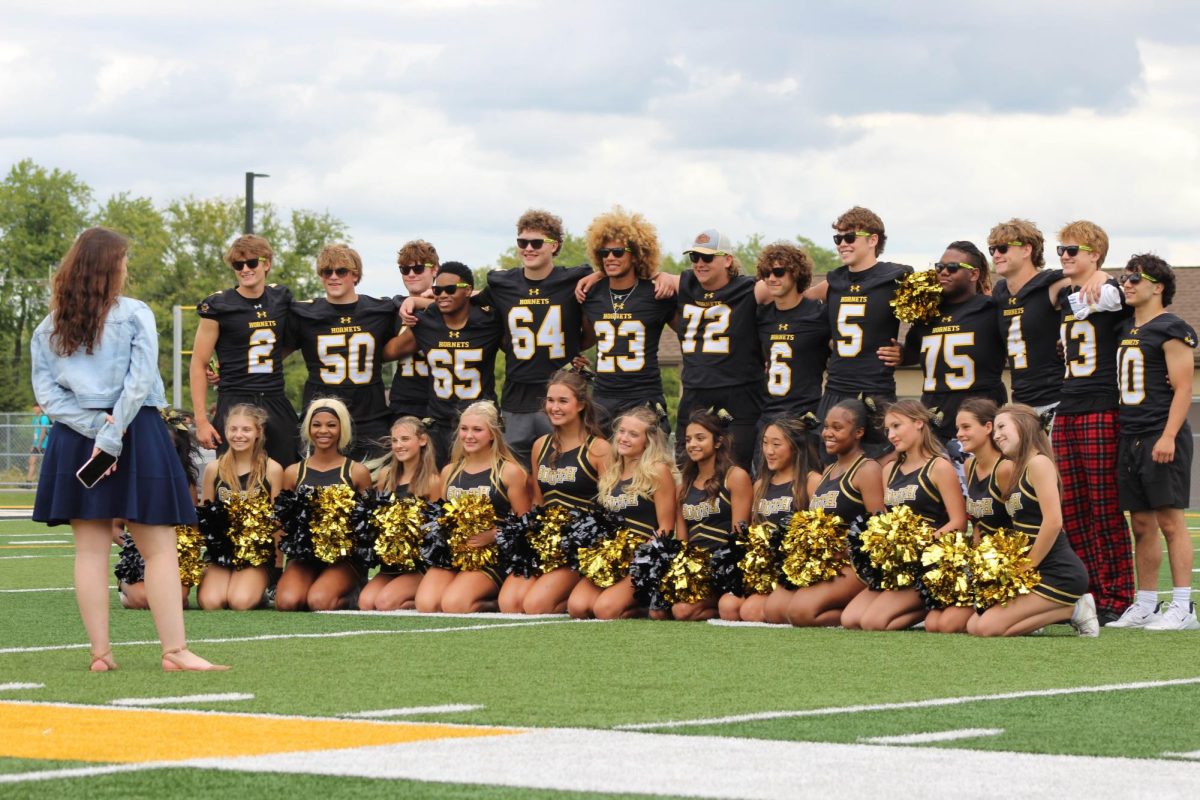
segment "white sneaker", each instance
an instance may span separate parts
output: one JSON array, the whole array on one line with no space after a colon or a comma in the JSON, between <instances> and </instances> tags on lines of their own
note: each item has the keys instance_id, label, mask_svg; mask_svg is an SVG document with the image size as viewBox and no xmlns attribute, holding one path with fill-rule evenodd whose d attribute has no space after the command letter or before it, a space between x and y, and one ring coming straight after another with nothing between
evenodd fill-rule
<instances>
[{"instance_id":1,"label":"white sneaker","mask_svg":"<svg viewBox=\"0 0 1200 800\"><path fill-rule=\"evenodd\" d=\"M1180 631L1200 629L1200 625L1195 612L1195 604L1190 602L1185 606L1172 602L1165 610L1156 621L1146 625L1144 629L1148 631Z\"/></svg>"},{"instance_id":2,"label":"white sneaker","mask_svg":"<svg viewBox=\"0 0 1200 800\"><path fill-rule=\"evenodd\" d=\"M1094 599L1092 593L1084 593L1076 603L1070 621L1071 626L1075 629L1079 636L1089 638L1095 638L1099 636L1100 628Z\"/></svg>"},{"instance_id":3,"label":"white sneaker","mask_svg":"<svg viewBox=\"0 0 1200 800\"><path fill-rule=\"evenodd\" d=\"M1135 603L1127 608L1120 618L1109 623L1104 627L1115 628L1143 628L1152 623L1160 620L1157 603L1154 610L1148 611L1142 606Z\"/></svg>"}]
</instances>

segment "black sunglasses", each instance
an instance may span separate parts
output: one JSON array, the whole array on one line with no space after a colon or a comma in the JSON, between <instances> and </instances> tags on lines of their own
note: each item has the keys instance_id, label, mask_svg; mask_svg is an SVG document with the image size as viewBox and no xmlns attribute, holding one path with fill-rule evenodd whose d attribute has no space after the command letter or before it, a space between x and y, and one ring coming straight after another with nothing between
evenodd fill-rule
<instances>
[{"instance_id":1,"label":"black sunglasses","mask_svg":"<svg viewBox=\"0 0 1200 800\"><path fill-rule=\"evenodd\" d=\"M1141 283L1143 279L1155 284L1159 283L1159 281L1146 273L1140 272L1132 272L1121 275L1118 280L1121 285L1130 284L1135 286Z\"/></svg>"},{"instance_id":2,"label":"black sunglasses","mask_svg":"<svg viewBox=\"0 0 1200 800\"><path fill-rule=\"evenodd\" d=\"M518 250L523 250L527 248L531 248L534 250L540 250L545 242L555 243L557 240L550 238L527 239L519 238L516 241Z\"/></svg>"},{"instance_id":3,"label":"black sunglasses","mask_svg":"<svg viewBox=\"0 0 1200 800\"><path fill-rule=\"evenodd\" d=\"M770 276L777 278L781 278L788 274L788 269L783 267L774 267L765 269L759 270L758 274L761 279Z\"/></svg>"},{"instance_id":4,"label":"black sunglasses","mask_svg":"<svg viewBox=\"0 0 1200 800\"><path fill-rule=\"evenodd\" d=\"M240 271L244 268L255 269L258 267L262 259L256 257L243 260L230 260L230 266L235 272Z\"/></svg>"},{"instance_id":5,"label":"black sunglasses","mask_svg":"<svg viewBox=\"0 0 1200 800\"><path fill-rule=\"evenodd\" d=\"M433 285L431 288L434 295L437 296L442 294L451 295L455 294L459 288L470 288L470 284L459 282L459 283L447 285Z\"/></svg>"},{"instance_id":6,"label":"black sunglasses","mask_svg":"<svg viewBox=\"0 0 1200 800\"><path fill-rule=\"evenodd\" d=\"M326 267L318 270L318 275L323 278L327 278L335 274L338 278L343 278L352 273L352 270L345 267L332 268Z\"/></svg>"},{"instance_id":7,"label":"black sunglasses","mask_svg":"<svg viewBox=\"0 0 1200 800\"><path fill-rule=\"evenodd\" d=\"M422 275L428 265L424 264L417 264L413 265L405 265L399 266L399 269L402 274L406 276L410 274Z\"/></svg>"},{"instance_id":8,"label":"black sunglasses","mask_svg":"<svg viewBox=\"0 0 1200 800\"><path fill-rule=\"evenodd\" d=\"M1081 249L1086 252L1093 252L1093 248L1085 245L1072 245L1068 246L1060 245L1055 248L1059 257L1066 255L1072 257L1076 257Z\"/></svg>"},{"instance_id":9,"label":"black sunglasses","mask_svg":"<svg viewBox=\"0 0 1200 800\"><path fill-rule=\"evenodd\" d=\"M994 245L990 245L988 248L989 254L993 256L997 253L1004 254L1008 252L1009 247L1021 246L1025 243L1018 241L1013 241L1004 244Z\"/></svg>"},{"instance_id":10,"label":"black sunglasses","mask_svg":"<svg viewBox=\"0 0 1200 800\"><path fill-rule=\"evenodd\" d=\"M627 252L630 252L630 248L622 247L617 248L598 248L596 251L597 255L600 259L604 259L610 256L610 255L616 258L623 258Z\"/></svg>"},{"instance_id":11,"label":"black sunglasses","mask_svg":"<svg viewBox=\"0 0 1200 800\"><path fill-rule=\"evenodd\" d=\"M940 262L933 265L934 271L944 271L948 274L953 275L957 273L960 269L965 269L974 271L977 267L961 262Z\"/></svg>"},{"instance_id":12,"label":"black sunglasses","mask_svg":"<svg viewBox=\"0 0 1200 800\"><path fill-rule=\"evenodd\" d=\"M853 231L851 232L835 234L832 238L836 246L844 242L848 244L853 244L859 236L866 238L873 234L861 231Z\"/></svg>"},{"instance_id":13,"label":"black sunglasses","mask_svg":"<svg viewBox=\"0 0 1200 800\"><path fill-rule=\"evenodd\" d=\"M693 252L687 253L692 264L696 264L702 260L704 263L708 264L712 263L716 255L727 255L723 253L716 253L708 254Z\"/></svg>"}]
</instances>

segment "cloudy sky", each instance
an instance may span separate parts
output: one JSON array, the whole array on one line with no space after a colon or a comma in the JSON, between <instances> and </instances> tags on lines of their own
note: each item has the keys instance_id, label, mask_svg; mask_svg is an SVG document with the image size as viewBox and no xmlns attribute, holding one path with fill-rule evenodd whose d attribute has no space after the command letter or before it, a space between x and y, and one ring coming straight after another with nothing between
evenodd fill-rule
<instances>
[{"instance_id":1,"label":"cloudy sky","mask_svg":"<svg viewBox=\"0 0 1200 800\"><path fill-rule=\"evenodd\" d=\"M382 294L401 289L394 252L408 238L434 241L443 258L487 265L514 240L514 220L531 205L555 210L575 234L615 202L644 213L657 225L665 249L678 251L701 228L721 226L736 240L758 232L771 239L803 235L827 243L832 219L855 203L873 208L886 221L891 259L922 266L936 259L947 242L964 237L982 243L991 224L1016 215L1036 220L1049 237L1068 219L1093 218L1111 234L1110 265L1150 248L1178 264L1200 265L1200 4L1193 2L827 2L635 2L368 0L286 3L8 0L0 33L0 168L23 158L76 172L102 197L126 189L164 202L183 195L240 197L245 170L269 173L256 194L282 208L327 210L345 221L366 263L365 290Z\"/></svg>"}]
</instances>

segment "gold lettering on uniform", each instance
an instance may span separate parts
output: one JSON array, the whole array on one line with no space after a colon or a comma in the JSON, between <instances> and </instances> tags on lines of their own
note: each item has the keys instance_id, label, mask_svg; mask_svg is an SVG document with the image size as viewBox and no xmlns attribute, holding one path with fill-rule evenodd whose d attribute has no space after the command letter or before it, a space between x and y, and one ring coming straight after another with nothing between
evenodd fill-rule
<instances>
[{"instance_id":1,"label":"gold lettering on uniform","mask_svg":"<svg viewBox=\"0 0 1200 800\"><path fill-rule=\"evenodd\" d=\"M446 491L447 499L453 500L466 495L478 495L486 497L490 495L490 486L483 485L474 487L466 488L454 486L449 487Z\"/></svg>"},{"instance_id":2,"label":"gold lettering on uniform","mask_svg":"<svg viewBox=\"0 0 1200 800\"><path fill-rule=\"evenodd\" d=\"M778 331L789 331L789 323L778 323Z\"/></svg>"},{"instance_id":3,"label":"gold lettering on uniform","mask_svg":"<svg viewBox=\"0 0 1200 800\"><path fill-rule=\"evenodd\" d=\"M1021 308L1007 309L1003 310L1003 316L1006 317L1023 316L1024 307L1019 307Z\"/></svg>"},{"instance_id":4,"label":"gold lettering on uniform","mask_svg":"<svg viewBox=\"0 0 1200 800\"><path fill-rule=\"evenodd\" d=\"M688 305L694 305L701 308L705 308L723 305L723 303L719 301L710 301L696 300Z\"/></svg>"},{"instance_id":5,"label":"gold lettering on uniform","mask_svg":"<svg viewBox=\"0 0 1200 800\"><path fill-rule=\"evenodd\" d=\"M719 507L720 503L719 498L711 498L696 504L684 504L682 507L682 514L684 519L690 522L702 521L708 517L719 514Z\"/></svg>"},{"instance_id":6,"label":"gold lettering on uniform","mask_svg":"<svg viewBox=\"0 0 1200 800\"><path fill-rule=\"evenodd\" d=\"M602 314L602 320L633 320L635 315L627 313L606 313Z\"/></svg>"},{"instance_id":7,"label":"gold lettering on uniform","mask_svg":"<svg viewBox=\"0 0 1200 800\"><path fill-rule=\"evenodd\" d=\"M1011 306L1015 306L1016 305L1018 301L1016 296L1011 296L1008 300L1008 304Z\"/></svg>"},{"instance_id":8,"label":"gold lettering on uniform","mask_svg":"<svg viewBox=\"0 0 1200 800\"><path fill-rule=\"evenodd\" d=\"M953 333L961 331L961 326L957 325L944 325L932 329L931 333L934 334Z\"/></svg>"},{"instance_id":9,"label":"gold lettering on uniform","mask_svg":"<svg viewBox=\"0 0 1200 800\"><path fill-rule=\"evenodd\" d=\"M792 341L796 339L795 335L791 334L771 334L769 338L770 341Z\"/></svg>"},{"instance_id":10,"label":"gold lettering on uniform","mask_svg":"<svg viewBox=\"0 0 1200 800\"><path fill-rule=\"evenodd\" d=\"M540 465L537 478L540 483L551 485L557 485L575 482L577 473L578 467L574 466L557 468L552 468L546 465Z\"/></svg>"},{"instance_id":11,"label":"gold lettering on uniform","mask_svg":"<svg viewBox=\"0 0 1200 800\"><path fill-rule=\"evenodd\" d=\"M1013 516L1023 508L1022 501L1022 493L1018 492L1014 492L1005 502L1005 507L1011 518Z\"/></svg>"},{"instance_id":12,"label":"gold lettering on uniform","mask_svg":"<svg viewBox=\"0 0 1200 800\"><path fill-rule=\"evenodd\" d=\"M857 294L862 291L861 284L851 284L849 289L852 294Z\"/></svg>"},{"instance_id":13,"label":"gold lettering on uniform","mask_svg":"<svg viewBox=\"0 0 1200 800\"><path fill-rule=\"evenodd\" d=\"M523 306L530 305L550 305L550 299L537 299L523 298L518 301L518 304Z\"/></svg>"},{"instance_id":14,"label":"gold lettering on uniform","mask_svg":"<svg viewBox=\"0 0 1200 800\"><path fill-rule=\"evenodd\" d=\"M248 329L259 329L276 327L276 321L272 320L266 320L268 321L254 322L248 322Z\"/></svg>"},{"instance_id":15,"label":"gold lettering on uniform","mask_svg":"<svg viewBox=\"0 0 1200 800\"><path fill-rule=\"evenodd\" d=\"M450 338L457 339L461 337L461 331L455 330L450 330L448 333Z\"/></svg>"},{"instance_id":16,"label":"gold lettering on uniform","mask_svg":"<svg viewBox=\"0 0 1200 800\"><path fill-rule=\"evenodd\" d=\"M994 511L993 506L993 498L988 497L977 499L966 497L966 512L969 518L979 519L993 515Z\"/></svg>"},{"instance_id":17,"label":"gold lettering on uniform","mask_svg":"<svg viewBox=\"0 0 1200 800\"><path fill-rule=\"evenodd\" d=\"M439 341L438 348L443 349L466 349L471 347L471 343L468 341L461 341Z\"/></svg>"},{"instance_id":18,"label":"gold lettering on uniform","mask_svg":"<svg viewBox=\"0 0 1200 800\"><path fill-rule=\"evenodd\" d=\"M866 304L868 300L867 296L846 295L841 298L841 304Z\"/></svg>"},{"instance_id":19,"label":"gold lettering on uniform","mask_svg":"<svg viewBox=\"0 0 1200 800\"><path fill-rule=\"evenodd\" d=\"M836 508L839 491L834 489L825 493L811 497L809 509L819 509L832 510Z\"/></svg>"},{"instance_id":20,"label":"gold lettering on uniform","mask_svg":"<svg viewBox=\"0 0 1200 800\"><path fill-rule=\"evenodd\" d=\"M704 300L710 300L716 297L714 292L705 292L703 296Z\"/></svg>"},{"instance_id":21,"label":"gold lettering on uniform","mask_svg":"<svg viewBox=\"0 0 1200 800\"><path fill-rule=\"evenodd\" d=\"M620 495L605 494L598 498L600 503L608 510L614 512L619 512L628 509L637 507L639 500L639 496L634 493L624 493Z\"/></svg>"},{"instance_id":22,"label":"gold lettering on uniform","mask_svg":"<svg viewBox=\"0 0 1200 800\"><path fill-rule=\"evenodd\" d=\"M1121 339L1121 347L1141 347L1142 339Z\"/></svg>"},{"instance_id":23,"label":"gold lettering on uniform","mask_svg":"<svg viewBox=\"0 0 1200 800\"><path fill-rule=\"evenodd\" d=\"M772 499L763 498L759 502L757 512L762 516L767 517L791 511L793 504L793 499L790 495Z\"/></svg>"},{"instance_id":24,"label":"gold lettering on uniform","mask_svg":"<svg viewBox=\"0 0 1200 800\"><path fill-rule=\"evenodd\" d=\"M357 326L351 325L352 326L332 327L330 328L329 333L333 334L342 333L351 333L360 332L363 330L361 326Z\"/></svg>"},{"instance_id":25,"label":"gold lettering on uniform","mask_svg":"<svg viewBox=\"0 0 1200 800\"><path fill-rule=\"evenodd\" d=\"M885 491L884 502L885 506L892 507L912 502L916 500L918 487L914 484L897 488L887 488Z\"/></svg>"}]
</instances>

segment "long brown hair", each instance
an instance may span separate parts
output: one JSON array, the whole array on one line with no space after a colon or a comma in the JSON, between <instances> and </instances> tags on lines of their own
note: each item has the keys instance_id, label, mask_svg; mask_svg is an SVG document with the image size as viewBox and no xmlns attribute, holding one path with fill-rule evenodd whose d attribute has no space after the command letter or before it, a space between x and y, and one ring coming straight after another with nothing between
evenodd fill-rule
<instances>
[{"instance_id":1,"label":"long brown hair","mask_svg":"<svg viewBox=\"0 0 1200 800\"><path fill-rule=\"evenodd\" d=\"M588 382L576 371L561 369L553 374L547 383L547 389L554 384L566 387L574 396L580 405L579 418L585 440L589 437L603 438L603 433L597 421L595 405ZM559 428L554 426L550 438L550 445L547 455L547 463L554 464L562 452Z\"/></svg>"},{"instance_id":2,"label":"long brown hair","mask_svg":"<svg viewBox=\"0 0 1200 800\"><path fill-rule=\"evenodd\" d=\"M256 436L251 452L251 467L245 489L246 494L252 496L266 491L266 480L268 457L265 448L265 426L268 418L266 412L251 404L244 403L233 406L227 414L225 420L226 427L234 417L243 417L251 420L254 424ZM240 477L237 473L234 451L229 447L217 460L217 476L219 480L234 491L240 491ZM227 430L222 432L228 438Z\"/></svg>"},{"instance_id":3,"label":"long brown hair","mask_svg":"<svg viewBox=\"0 0 1200 800\"><path fill-rule=\"evenodd\" d=\"M793 471L792 485L793 509L797 511L807 508L809 503L807 487L809 472L820 471L820 462L815 437L811 436L808 424L801 419L789 418L779 418L770 423L763 429L774 427L782 433L792 448L792 456L791 460ZM752 519L760 519L757 511L760 501L764 498L775 472L767 466L765 457L760 457L758 473L760 477L755 483L752 501Z\"/></svg>"},{"instance_id":4,"label":"long brown hair","mask_svg":"<svg viewBox=\"0 0 1200 800\"><path fill-rule=\"evenodd\" d=\"M414 416L402 416L394 421L390 430L394 434L397 428L404 426L412 427L415 437L426 437L425 445L421 445L415 469L408 482L410 496L423 498L427 496L432 483L439 475L437 468L432 444L429 440L428 429L420 419ZM390 492L396 488L398 480L403 475L404 465L396 459L391 450L381 459L382 463L372 469L375 476L375 488L380 491Z\"/></svg>"},{"instance_id":5,"label":"long brown hair","mask_svg":"<svg viewBox=\"0 0 1200 800\"><path fill-rule=\"evenodd\" d=\"M107 228L93 227L80 234L63 259L54 277L51 302L54 324L51 340L55 352L61 356L70 356L82 347L87 354L91 354L100 336L107 314L115 304L125 279L119 267L129 248L129 242L125 237Z\"/></svg>"},{"instance_id":6,"label":"long brown hair","mask_svg":"<svg viewBox=\"0 0 1200 800\"><path fill-rule=\"evenodd\" d=\"M1006 501L1016 488L1030 461L1038 454L1046 456L1055 464L1055 458L1050 439L1043 427L1041 418L1036 410L1027 405L1011 403L1003 406L996 413L997 418L1001 415L1008 415L1017 429L1020 439L1017 453L1012 459L1014 466L1008 484L1003 491L1003 497ZM1061 493L1061 477L1057 478Z\"/></svg>"},{"instance_id":7,"label":"long brown hair","mask_svg":"<svg viewBox=\"0 0 1200 800\"><path fill-rule=\"evenodd\" d=\"M734 465L732 454L732 438L726 429L722 426L720 418L705 410L701 409L695 411L690 415L687 427L697 424L712 435L714 447L714 471L703 487L707 500L718 497L723 488L726 475L730 467ZM684 465L682 469L679 497L681 504L700 472L700 465L689 457L684 459Z\"/></svg>"}]
</instances>

